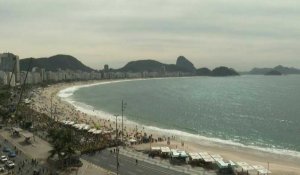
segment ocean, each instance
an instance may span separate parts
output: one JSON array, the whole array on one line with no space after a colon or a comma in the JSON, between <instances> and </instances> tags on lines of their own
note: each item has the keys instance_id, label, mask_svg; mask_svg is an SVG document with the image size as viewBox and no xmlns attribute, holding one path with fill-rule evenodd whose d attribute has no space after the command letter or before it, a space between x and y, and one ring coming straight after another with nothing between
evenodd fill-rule
<instances>
[{"instance_id":1,"label":"ocean","mask_svg":"<svg viewBox=\"0 0 300 175\"><path fill-rule=\"evenodd\" d=\"M126 102L126 107L124 113L126 117L126 121L132 121L153 128L153 127L167 131L197 136L211 140L263 150L280 153L300 156L300 75L278 76L248 76L226 77L196 77L152 79L125 81L120 81L75 87L68 88L60 92L60 96L81 109L88 111L101 111L104 117L113 117L114 114L121 114L121 101Z\"/></svg>"}]
</instances>

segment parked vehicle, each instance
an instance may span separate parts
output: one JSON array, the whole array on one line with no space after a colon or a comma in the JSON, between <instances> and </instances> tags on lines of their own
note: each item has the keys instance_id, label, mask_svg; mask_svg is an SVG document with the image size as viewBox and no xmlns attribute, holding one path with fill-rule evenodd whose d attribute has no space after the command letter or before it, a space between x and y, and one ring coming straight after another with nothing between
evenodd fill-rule
<instances>
[{"instance_id":1,"label":"parked vehicle","mask_svg":"<svg viewBox=\"0 0 300 175\"><path fill-rule=\"evenodd\" d=\"M16 155L15 151L10 151L8 155L8 157L13 158L11 157L16 157Z\"/></svg>"},{"instance_id":2,"label":"parked vehicle","mask_svg":"<svg viewBox=\"0 0 300 175\"><path fill-rule=\"evenodd\" d=\"M9 160L8 160L5 165L6 165L7 168L12 169L16 166L15 165L14 162L13 162Z\"/></svg>"},{"instance_id":3,"label":"parked vehicle","mask_svg":"<svg viewBox=\"0 0 300 175\"><path fill-rule=\"evenodd\" d=\"M3 152L10 152L12 150L8 147L4 147L3 150Z\"/></svg>"},{"instance_id":4,"label":"parked vehicle","mask_svg":"<svg viewBox=\"0 0 300 175\"><path fill-rule=\"evenodd\" d=\"M9 159L7 157L3 155L3 156L0 157L1 162L3 162L3 163L7 161Z\"/></svg>"},{"instance_id":5,"label":"parked vehicle","mask_svg":"<svg viewBox=\"0 0 300 175\"><path fill-rule=\"evenodd\" d=\"M4 172L5 170L4 166L0 166L0 172Z\"/></svg>"}]
</instances>

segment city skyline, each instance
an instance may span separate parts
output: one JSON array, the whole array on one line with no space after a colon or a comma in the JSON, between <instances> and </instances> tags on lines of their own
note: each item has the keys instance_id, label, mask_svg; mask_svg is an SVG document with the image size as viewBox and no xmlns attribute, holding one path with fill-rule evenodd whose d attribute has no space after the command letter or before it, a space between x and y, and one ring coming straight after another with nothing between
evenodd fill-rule
<instances>
[{"instance_id":1,"label":"city skyline","mask_svg":"<svg viewBox=\"0 0 300 175\"><path fill-rule=\"evenodd\" d=\"M112 67L117 68L121 67L130 61L144 59L153 59L165 63L175 63L177 56L182 55L189 59L197 67L207 67L211 68L222 65L234 68L239 71L246 71L256 67L273 67L280 64L290 67L300 67L299 50L300 25L297 23L300 11L300 2L291 0L287 1L252 1L248 0L240 1L235 0L223 1L183 1L175 0L162 2L158 1L92 1L87 2L62 0L58 1L32 1L0 1L0 20L3 25L0 30L1 36L0 48L5 52L11 52L19 55L20 59L30 57L47 57L58 54L68 54L77 58L86 65L96 69L102 68L104 64L108 64Z\"/></svg>"}]
</instances>

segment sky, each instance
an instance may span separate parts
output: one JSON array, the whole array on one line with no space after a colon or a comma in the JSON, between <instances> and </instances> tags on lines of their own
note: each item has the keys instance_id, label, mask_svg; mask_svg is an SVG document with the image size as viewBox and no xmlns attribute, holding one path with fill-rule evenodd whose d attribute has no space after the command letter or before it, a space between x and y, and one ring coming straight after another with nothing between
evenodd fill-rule
<instances>
[{"instance_id":1,"label":"sky","mask_svg":"<svg viewBox=\"0 0 300 175\"><path fill-rule=\"evenodd\" d=\"M104 64L108 64L114 68L118 68L130 61L144 59L154 59L164 63L175 63L178 56L182 55L189 59L197 67L205 67L212 68L222 65L232 67L240 71L245 71L255 67L273 67L280 64L300 68L300 0L295 0L0 0L0 52L12 52L21 58L34 57L47 57L58 54L68 54L77 58L85 64L95 69L102 69Z\"/></svg>"}]
</instances>

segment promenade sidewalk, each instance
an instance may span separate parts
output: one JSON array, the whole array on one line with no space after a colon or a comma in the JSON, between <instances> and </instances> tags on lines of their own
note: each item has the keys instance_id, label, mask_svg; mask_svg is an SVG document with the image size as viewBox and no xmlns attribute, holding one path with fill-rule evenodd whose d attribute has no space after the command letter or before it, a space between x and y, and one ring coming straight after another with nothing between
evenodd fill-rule
<instances>
[{"instance_id":1,"label":"promenade sidewalk","mask_svg":"<svg viewBox=\"0 0 300 175\"><path fill-rule=\"evenodd\" d=\"M41 163L45 162L49 155L49 151L52 149L50 144L36 136L31 140L31 144L29 144L24 142L25 138L23 136L17 137L11 137L11 135L9 131L5 130L2 129L0 132L1 136L7 140L15 146L24 154L29 157L29 158L38 160Z\"/></svg>"},{"instance_id":2,"label":"promenade sidewalk","mask_svg":"<svg viewBox=\"0 0 300 175\"><path fill-rule=\"evenodd\" d=\"M25 155L31 159L35 159L39 161L39 163L45 164L48 157L49 156L49 152L52 148L50 144L36 136L35 137L31 144L28 144L24 143L25 138L21 136L19 137L11 137L10 132L4 129L0 130L0 135L14 146L19 150ZM67 171L60 173L63 175L114 175L114 173L112 173L100 167L81 159L83 166L77 169L73 169L72 171Z\"/></svg>"}]
</instances>

